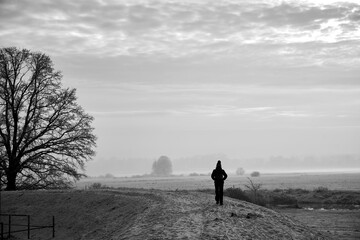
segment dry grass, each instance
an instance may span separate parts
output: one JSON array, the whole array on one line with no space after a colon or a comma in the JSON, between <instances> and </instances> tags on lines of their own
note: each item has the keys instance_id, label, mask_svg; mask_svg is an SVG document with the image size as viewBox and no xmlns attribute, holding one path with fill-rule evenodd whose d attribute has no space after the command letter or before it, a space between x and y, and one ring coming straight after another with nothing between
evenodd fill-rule
<instances>
[{"instance_id":1,"label":"dry grass","mask_svg":"<svg viewBox=\"0 0 360 240\"><path fill-rule=\"evenodd\" d=\"M295 173L291 174L261 174L261 176L253 179L256 184L262 184L262 188L271 190L278 189L295 189L299 188L308 190L312 190L321 187L325 187L331 190L345 190L360 191L360 173L326 173L319 174L313 173ZM77 183L77 189L84 189L97 182L107 186L116 188L120 187L153 189L172 190L193 190L213 188L213 182L209 176L201 176L191 177L186 176L182 177L171 177L163 178L145 177L109 178L91 178L83 179ZM233 187L239 187L245 190L245 186L248 182L247 176L241 176L229 175L228 179L225 182L225 188Z\"/></svg>"},{"instance_id":2,"label":"dry grass","mask_svg":"<svg viewBox=\"0 0 360 240\"><path fill-rule=\"evenodd\" d=\"M9 213L16 213L29 214L39 220L45 220L52 215L56 216L56 239L79 240L102 239L106 240L117 239L267 239L330 239L330 236L309 227L299 221L276 212L253 204L228 198L225 198L224 206L215 205L213 195L195 191L171 191L128 189L120 189L116 190L64 191L40 191L18 192L7 192L3 194L3 211ZM51 233L47 230L32 232L32 239L50 239ZM26 239L26 236L17 234L17 239Z\"/></svg>"},{"instance_id":3,"label":"dry grass","mask_svg":"<svg viewBox=\"0 0 360 240\"><path fill-rule=\"evenodd\" d=\"M117 232L123 232L134 222L136 215L144 210L148 204L144 198L136 196L130 196L125 193L114 193L90 191L28 191L24 192L6 192L2 193L2 212L9 214L22 214L31 215L31 223L37 225L51 225L51 216L55 216L56 228L56 239L106 239L106 236L111 236ZM52 235L51 229L33 231L31 235L31 239L50 239ZM14 236L20 237L25 234L14 234Z\"/></svg>"}]
</instances>

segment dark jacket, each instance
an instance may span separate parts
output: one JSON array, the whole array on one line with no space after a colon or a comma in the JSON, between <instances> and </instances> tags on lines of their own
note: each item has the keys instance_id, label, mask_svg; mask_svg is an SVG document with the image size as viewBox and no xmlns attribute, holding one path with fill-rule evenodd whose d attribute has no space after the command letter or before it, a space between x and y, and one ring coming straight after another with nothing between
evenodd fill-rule
<instances>
[{"instance_id":1,"label":"dark jacket","mask_svg":"<svg viewBox=\"0 0 360 240\"><path fill-rule=\"evenodd\" d=\"M227 174L226 173L223 169L219 168L215 168L217 169L214 169L211 175L211 178L215 181L223 181L227 178Z\"/></svg>"}]
</instances>

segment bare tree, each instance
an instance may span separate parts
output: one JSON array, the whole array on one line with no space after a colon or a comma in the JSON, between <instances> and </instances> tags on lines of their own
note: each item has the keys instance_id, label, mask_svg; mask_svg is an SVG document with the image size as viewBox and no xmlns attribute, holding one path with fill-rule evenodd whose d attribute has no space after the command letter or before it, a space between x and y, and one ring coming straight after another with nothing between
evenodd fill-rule
<instances>
[{"instance_id":1,"label":"bare tree","mask_svg":"<svg viewBox=\"0 0 360 240\"><path fill-rule=\"evenodd\" d=\"M93 117L85 113L81 106L76 103L76 89L62 88L61 82L62 76L60 72L54 70L52 61L47 55L23 49L11 48L1 48L0 53L0 170L3 176L1 180L6 186L6 190L68 187L75 180L80 178L83 174L78 170L83 170L85 162L91 159L95 154L94 150L96 138L91 125Z\"/></svg>"},{"instance_id":2,"label":"bare tree","mask_svg":"<svg viewBox=\"0 0 360 240\"><path fill-rule=\"evenodd\" d=\"M245 187L252 192L252 193L254 200L255 203L258 204L260 199L259 200L259 195L258 191L261 189L262 185L263 184L260 184L254 183L248 176L247 180L248 178L248 184L245 184Z\"/></svg>"}]
</instances>

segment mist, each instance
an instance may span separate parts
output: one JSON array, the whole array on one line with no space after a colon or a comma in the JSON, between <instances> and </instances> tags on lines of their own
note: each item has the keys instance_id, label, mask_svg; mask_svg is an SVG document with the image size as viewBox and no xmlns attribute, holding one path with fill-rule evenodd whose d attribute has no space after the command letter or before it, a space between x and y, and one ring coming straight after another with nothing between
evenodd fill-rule
<instances>
[{"instance_id":1,"label":"mist","mask_svg":"<svg viewBox=\"0 0 360 240\"><path fill-rule=\"evenodd\" d=\"M354 155L320 155L296 156L282 156L282 155L266 157L238 158L231 158L224 154L210 154L206 155L201 155L178 158L170 158L173 166L173 175L189 175L190 173L209 174L215 167L217 160L221 160L223 167L230 174L235 174L237 168L244 168L245 174L249 174L254 171L259 171L264 174L281 173L322 173L326 172L330 173L353 172L360 172L360 155ZM159 158L141 158L123 159L111 158L90 162L87 171L89 176L93 177L104 176L108 174L112 175L116 177L135 176L150 174L152 170L152 163Z\"/></svg>"}]
</instances>

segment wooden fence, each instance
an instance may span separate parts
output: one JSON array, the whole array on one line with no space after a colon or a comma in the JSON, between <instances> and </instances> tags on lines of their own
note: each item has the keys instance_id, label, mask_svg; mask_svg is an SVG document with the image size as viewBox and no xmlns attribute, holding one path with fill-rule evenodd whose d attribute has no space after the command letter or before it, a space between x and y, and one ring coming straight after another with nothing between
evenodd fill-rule
<instances>
[{"instance_id":1,"label":"wooden fence","mask_svg":"<svg viewBox=\"0 0 360 240\"><path fill-rule=\"evenodd\" d=\"M52 236L54 239L55 235L55 218L56 217L52 216L52 225L32 225L31 222L30 215L10 214L0 214L0 240L7 239L9 239L13 233L18 233L22 232L27 233L27 238L30 239L31 233L31 231L50 228L52 229Z\"/></svg>"}]
</instances>

